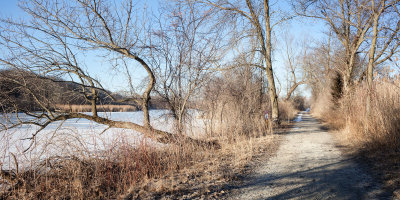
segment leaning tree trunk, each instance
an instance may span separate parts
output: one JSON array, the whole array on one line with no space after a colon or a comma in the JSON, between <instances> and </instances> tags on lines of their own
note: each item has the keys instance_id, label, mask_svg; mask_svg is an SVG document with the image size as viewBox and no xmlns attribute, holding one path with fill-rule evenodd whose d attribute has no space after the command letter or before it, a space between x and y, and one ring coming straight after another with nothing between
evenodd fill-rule
<instances>
[{"instance_id":1,"label":"leaning tree trunk","mask_svg":"<svg viewBox=\"0 0 400 200\"><path fill-rule=\"evenodd\" d=\"M125 49L124 51L120 50L122 53L131 58L132 58L137 61L141 64L148 74L149 78L149 81L147 87L142 96L142 105L141 105L144 117L144 122L143 120L144 127L145 127L150 130L152 129L150 122L149 108L150 94L153 89L155 85L156 81L153 71L151 69L144 60L139 57L135 55L134 55L127 50Z\"/></svg>"},{"instance_id":2,"label":"leaning tree trunk","mask_svg":"<svg viewBox=\"0 0 400 200\"><path fill-rule=\"evenodd\" d=\"M250 0L246 0L247 5L250 11L251 17L253 21L252 22L256 29L258 39L260 43L261 47L261 51L263 55L265 61L266 67L265 69L268 81L268 89L270 97L271 107L272 112L271 116L273 121L279 122L279 116L278 101L276 92L275 83L272 66L271 55L271 51L272 47L271 42L271 32L269 10L269 0L264 0L265 24L265 39L263 31L264 32L258 19L258 17L255 12L252 4Z\"/></svg>"},{"instance_id":3,"label":"leaning tree trunk","mask_svg":"<svg viewBox=\"0 0 400 200\"><path fill-rule=\"evenodd\" d=\"M304 84L304 81L302 81L298 82L296 84L296 82L293 84L288 92L288 93L285 99L286 101L290 99L292 95L295 90L299 85Z\"/></svg>"}]
</instances>

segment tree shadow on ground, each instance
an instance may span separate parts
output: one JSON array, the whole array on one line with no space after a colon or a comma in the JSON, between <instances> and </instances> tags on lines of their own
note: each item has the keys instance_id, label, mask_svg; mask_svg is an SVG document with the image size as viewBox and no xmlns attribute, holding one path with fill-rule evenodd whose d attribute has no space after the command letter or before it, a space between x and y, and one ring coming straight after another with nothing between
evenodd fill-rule
<instances>
[{"instance_id":1,"label":"tree shadow on ground","mask_svg":"<svg viewBox=\"0 0 400 200\"><path fill-rule=\"evenodd\" d=\"M239 183L224 186L223 188L227 187L231 190L232 196L227 196L228 200L238 198L233 195L240 195L239 193L245 191L249 194L267 194L268 197L255 197L252 199L391 199L391 193L381 188L381 184L372 178L366 171L363 166L360 166L354 162L354 157L347 157L343 158L338 161L334 161L324 157L312 161L323 164L313 168L311 164L309 168L303 166L300 170L282 173L271 173L253 174L245 178ZM308 115L303 115L301 122L295 123L293 128L283 133L278 134L285 135L312 133L318 133L325 131L323 126L318 125L317 120ZM273 188L273 193L266 193Z\"/></svg>"},{"instance_id":2,"label":"tree shadow on ground","mask_svg":"<svg viewBox=\"0 0 400 200\"><path fill-rule=\"evenodd\" d=\"M362 173L358 176L354 176L354 173L359 173L350 159L346 159L341 161L305 170L282 174L271 174L255 175L247 178L242 184L234 186L234 185L229 186L231 191L235 192L236 189L245 190L249 191L249 193L255 192L273 187L276 188L282 188L281 192L273 195L267 198L261 197L256 199L292 199L301 197L301 199L372 199L369 197L376 197L373 199L390 199L390 193L379 188L373 181L368 181L369 178Z\"/></svg>"}]
</instances>

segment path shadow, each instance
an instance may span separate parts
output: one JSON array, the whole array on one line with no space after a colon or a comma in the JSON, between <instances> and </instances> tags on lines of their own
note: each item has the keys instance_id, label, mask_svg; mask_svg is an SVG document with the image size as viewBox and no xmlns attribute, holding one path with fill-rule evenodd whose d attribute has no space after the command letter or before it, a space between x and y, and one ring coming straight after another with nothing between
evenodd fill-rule
<instances>
[{"instance_id":1,"label":"path shadow","mask_svg":"<svg viewBox=\"0 0 400 200\"><path fill-rule=\"evenodd\" d=\"M291 199L300 197L303 199L372 199L390 199L391 194L379 188L373 181L369 181L370 177L364 174L359 172L350 159L346 159L339 162L332 163L309 169L306 170L283 174L278 173L274 174L255 175L247 178L244 183L236 186L232 185L226 187L230 188L233 192L237 189L246 190L251 193L273 187L292 188L288 190L282 189L280 193L274 195L268 198L258 198L261 199ZM360 174L359 176L354 176L354 172Z\"/></svg>"},{"instance_id":2,"label":"path shadow","mask_svg":"<svg viewBox=\"0 0 400 200\"><path fill-rule=\"evenodd\" d=\"M256 173L243 179L240 184L227 184L222 188L227 188L235 194L241 196L237 192L245 192L249 194L266 194L269 198L253 198L256 199L337 199L343 200L349 199L391 199L391 193L381 188L381 184L375 180L365 171L363 167L356 164L353 158L348 157L335 160L322 156L315 159L311 162L322 163L316 167L306 167L309 165L303 162L299 163L300 168L294 168L292 172L278 172L283 170L268 168L269 173ZM320 133L324 131L319 121L304 113L301 121L294 124L295 127L283 134L289 134ZM228 196L227 199L239 199L238 197ZM292 161L287 165L296 165L296 161ZM287 171L291 169L289 166Z\"/></svg>"}]
</instances>

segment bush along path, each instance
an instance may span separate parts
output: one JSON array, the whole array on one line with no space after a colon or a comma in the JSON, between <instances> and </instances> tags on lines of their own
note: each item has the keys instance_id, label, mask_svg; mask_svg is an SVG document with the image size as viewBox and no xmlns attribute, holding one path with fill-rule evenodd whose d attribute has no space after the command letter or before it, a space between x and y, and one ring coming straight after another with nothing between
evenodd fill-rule
<instances>
[{"instance_id":1,"label":"bush along path","mask_svg":"<svg viewBox=\"0 0 400 200\"><path fill-rule=\"evenodd\" d=\"M245 178L242 184L235 186L230 196L225 197L228 199L391 199L391 195L381 189L381 185L374 180L361 166L356 164L351 158L346 158L336 146L332 135L326 131L321 129L322 125L308 114L302 111L301 118L290 131L283 136L281 144L276 155L256 168L252 174Z\"/></svg>"}]
</instances>

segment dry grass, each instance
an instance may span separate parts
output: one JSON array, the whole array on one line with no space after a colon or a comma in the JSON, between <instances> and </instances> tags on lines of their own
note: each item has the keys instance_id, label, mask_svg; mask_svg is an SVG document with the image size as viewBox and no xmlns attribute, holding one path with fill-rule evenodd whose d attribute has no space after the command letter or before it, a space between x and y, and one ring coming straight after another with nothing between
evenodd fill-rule
<instances>
[{"instance_id":1,"label":"dry grass","mask_svg":"<svg viewBox=\"0 0 400 200\"><path fill-rule=\"evenodd\" d=\"M393 83L383 82L377 82L374 87L371 97L371 109L368 115L366 108L367 93L367 89L365 86L361 86L355 89L351 96L348 96L345 100L345 105L343 112L347 113L347 121L345 129L352 137L350 138L353 142L367 146L383 147L391 149L398 149L400 146L400 88Z\"/></svg>"},{"instance_id":2,"label":"dry grass","mask_svg":"<svg viewBox=\"0 0 400 200\"><path fill-rule=\"evenodd\" d=\"M172 199L180 196L195 197L224 195L227 191L228 184L244 171L253 157L265 151L269 156L275 147L273 135L262 136L263 132L252 136L241 134L237 131L229 133L224 129L224 134L207 133L209 138L218 140L222 148L218 150L201 148L183 143L179 145L169 145L161 148L144 142L134 148L126 142L95 154L82 149L76 149L77 155L58 157L52 157L43 161L36 161L33 166L19 171L12 171L10 176L3 176L3 183L0 191L1 199L112 199L126 197L145 199L152 199L158 196L170 195ZM219 125L218 127L232 127L230 126Z\"/></svg>"},{"instance_id":3,"label":"dry grass","mask_svg":"<svg viewBox=\"0 0 400 200\"><path fill-rule=\"evenodd\" d=\"M270 135L258 138L252 138L241 136L235 140L220 139L227 143L221 143L222 148L218 150L208 149L203 149L185 144L173 145L163 148L156 148L144 143L134 148L128 144L97 153L91 156L83 156L85 152L79 152L80 156L58 157L53 157L36 164L34 167L17 172L13 171L11 176L3 177L3 187L1 193L1 199L112 199L126 197L145 199L152 199L158 196L170 195L174 198L183 195L191 196L214 195L224 195L228 182L236 178L245 168L253 157L261 152L272 152L274 137Z\"/></svg>"},{"instance_id":4,"label":"dry grass","mask_svg":"<svg viewBox=\"0 0 400 200\"><path fill-rule=\"evenodd\" d=\"M215 151L210 151L202 152L202 156L197 159L194 165L179 171L173 171L158 179L145 181L141 185L131 188L130 192L123 197L129 196L135 199L166 199L205 199L209 198L213 199L217 199L227 194L232 187L233 182L240 180L240 178L251 170L251 163L256 162L256 159L262 156L270 156L276 151L278 145L273 135L256 138L250 138L242 136L235 141L222 144L222 149ZM264 157L263 160L267 159Z\"/></svg>"},{"instance_id":5,"label":"dry grass","mask_svg":"<svg viewBox=\"0 0 400 200\"><path fill-rule=\"evenodd\" d=\"M136 147L133 147L128 144L109 149L105 151L98 152L94 155L89 152L80 152L76 155L65 157L51 157L42 162L38 162L33 166L26 169L22 169L18 172L12 171L10 175L3 176L3 186L1 195L1 199L50 199L54 198L59 199L113 199L124 193L133 187L147 179L152 179L160 177L169 172L179 170L195 163L197 159L203 158L202 150L185 144L179 145L171 145L162 149L143 143Z\"/></svg>"},{"instance_id":6,"label":"dry grass","mask_svg":"<svg viewBox=\"0 0 400 200\"><path fill-rule=\"evenodd\" d=\"M353 154L361 160L367 163L378 177L383 179L387 187L391 190L400 189L400 87L400 81L399 76L394 76L390 77L386 75L381 77L376 77L371 93L370 108L369 114L367 110L368 87L364 84L355 85L350 94L343 97L339 107L335 107L329 98L329 95L322 95L314 102L313 109L313 114L327 122L330 128L337 129L338 137L343 144L353 149Z\"/></svg>"},{"instance_id":7,"label":"dry grass","mask_svg":"<svg viewBox=\"0 0 400 200\"><path fill-rule=\"evenodd\" d=\"M130 105L97 105L98 111L103 112L130 112L139 110L137 108L137 107ZM56 105L56 109L61 111L74 112L91 112L92 110L91 105Z\"/></svg>"},{"instance_id":8,"label":"dry grass","mask_svg":"<svg viewBox=\"0 0 400 200\"><path fill-rule=\"evenodd\" d=\"M400 189L400 101L400 81L397 79L388 81L387 79L376 81L371 96L371 109L368 116L366 109L367 89L364 85L355 89L353 94L345 99L346 105L344 112L348 113L345 127L342 132L343 138L346 138L348 143L359 151L356 153L362 158L368 162L372 169L378 176L384 180L386 186L391 190Z\"/></svg>"},{"instance_id":9,"label":"dry grass","mask_svg":"<svg viewBox=\"0 0 400 200\"><path fill-rule=\"evenodd\" d=\"M279 103L280 119L285 121L289 121L295 118L299 110L296 109L292 101L282 101L280 102Z\"/></svg>"},{"instance_id":10,"label":"dry grass","mask_svg":"<svg viewBox=\"0 0 400 200\"><path fill-rule=\"evenodd\" d=\"M354 86L349 94L346 95L338 102L339 106L335 106L332 102L329 89L326 89L314 102L312 110L313 114L330 124L330 128L339 129L345 134L348 141L359 146L364 146L380 148L386 148L399 150L400 144L400 81L396 75L392 78L385 76L381 78L376 77L370 96L370 110L368 114L367 109L368 89L365 83L359 84Z\"/></svg>"},{"instance_id":11,"label":"dry grass","mask_svg":"<svg viewBox=\"0 0 400 200\"><path fill-rule=\"evenodd\" d=\"M313 100L311 108L312 114L316 117L327 123L328 128L331 129L337 130L342 129L345 125L345 117L340 109L336 107L332 101L331 92L330 88L324 88L317 97L317 98Z\"/></svg>"}]
</instances>

